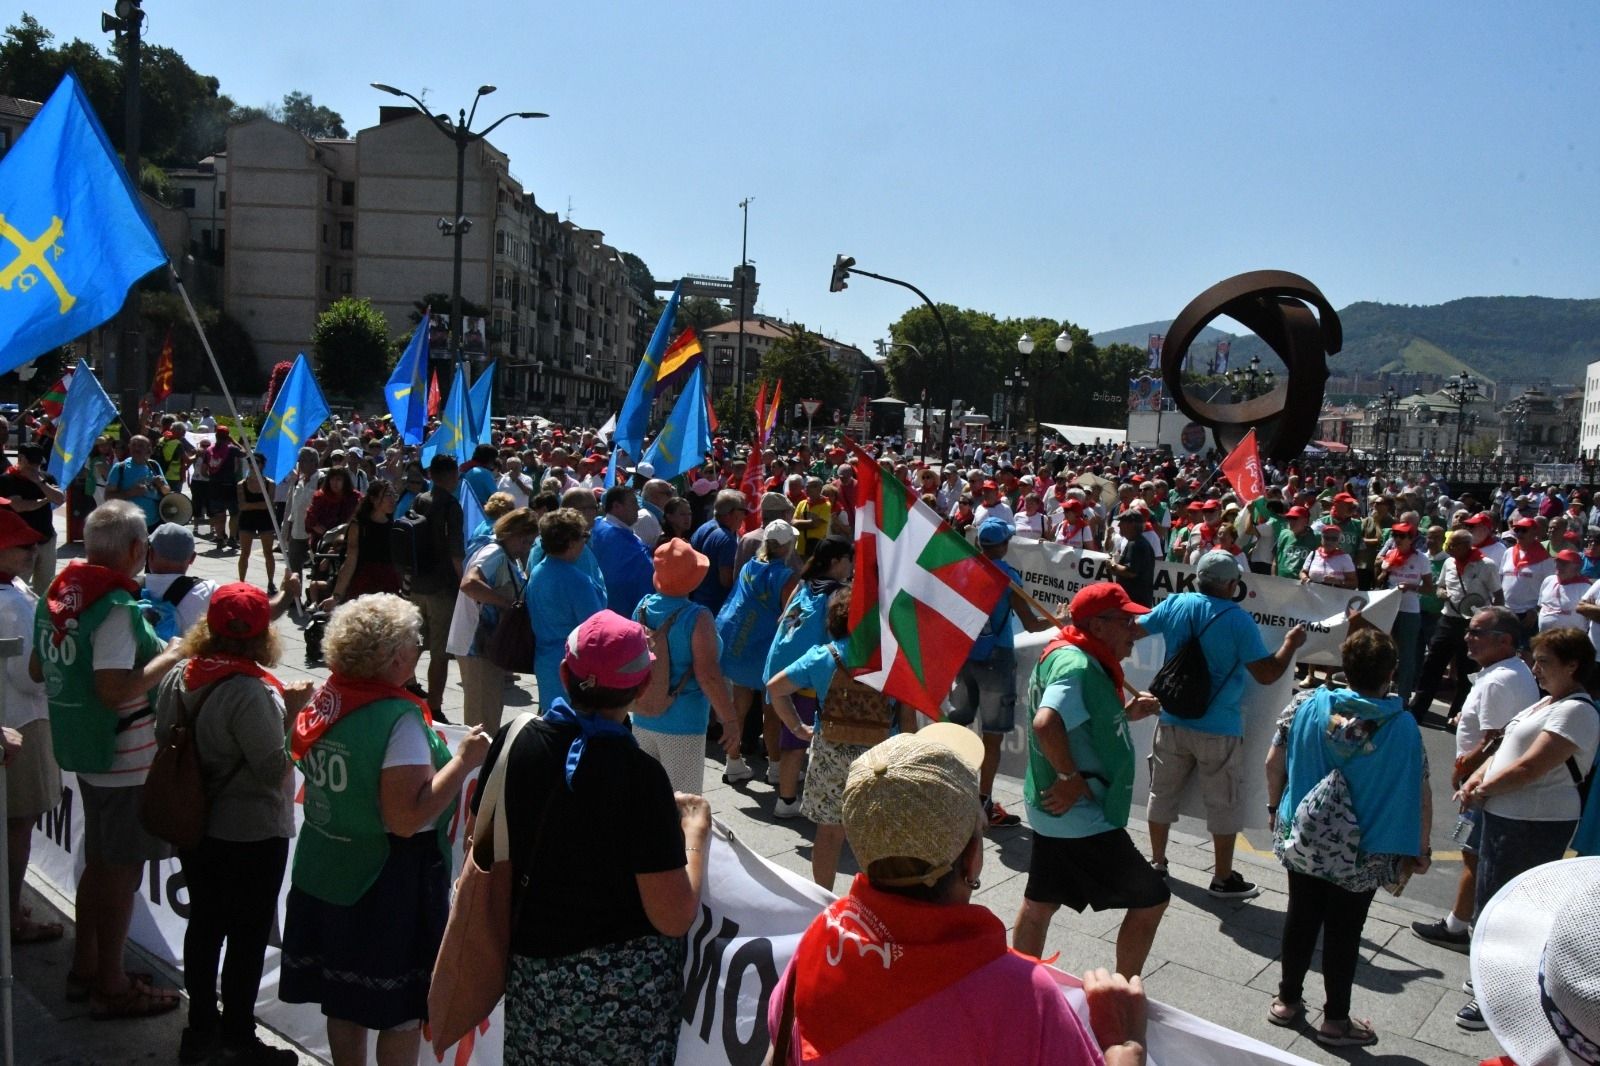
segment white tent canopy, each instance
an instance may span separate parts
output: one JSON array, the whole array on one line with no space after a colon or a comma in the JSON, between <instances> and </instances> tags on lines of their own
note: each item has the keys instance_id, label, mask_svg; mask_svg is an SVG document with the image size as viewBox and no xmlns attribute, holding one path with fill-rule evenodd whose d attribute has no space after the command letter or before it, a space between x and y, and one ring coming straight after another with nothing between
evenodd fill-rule
<instances>
[{"instance_id":1,"label":"white tent canopy","mask_svg":"<svg viewBox=\"0 0 1600 1066\"><path fill-rule=\"evenodd\" d=\"M1059 435L1070 445L1091 445L1096 442L1122 444L1126 443L1126 431L1101 427L1084 426L1048 423L1040 423L1044 428L1052 431Z\"/></svg>"}]
</instances>

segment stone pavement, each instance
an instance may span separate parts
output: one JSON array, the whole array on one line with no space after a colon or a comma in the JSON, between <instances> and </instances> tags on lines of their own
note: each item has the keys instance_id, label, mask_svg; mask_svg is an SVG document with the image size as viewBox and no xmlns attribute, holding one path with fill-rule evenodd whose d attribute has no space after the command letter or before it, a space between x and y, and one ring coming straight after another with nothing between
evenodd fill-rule
<instances>
[{"instance_id":1,"label":"stone pavement","mask_svg":"<svg viewBox=\"0 0 1600 1066\"><path fill-rule=\"evenodd\" d=\"M1443 908L1411 897L1424 879L1454 882L1456 866L1449 862L1413 883L1411 893L1398 899L1380 891L1366 924L1352 1013L1372 1020L1381 1035L1378 1046L1333 1053L1314 1044L1309 1029L1283 1030L1266 1022L1266 1007L1276 989L1278 952L1286 900L1286 876L1277 864L1242 838L1237 866L1265 890L1259 898L1245 902L1213 900L1204 890L1210 879L1211 849L1201 825L1184 822L1175 827L1169 851L1174 896L1155 941L1146 976L1150 996L1317 1062L1419 1063L1463 1066L1498 1053L1489 1035L1465 1033L1454 1026L1454 1012L1466 1000L1459 987L1467 975L1467 958L1419 941L1408 928L1411 920L1438 918ZM16 951L17 1062L41 1066L103 1066L174 1062L183 1011L157 1019L105 1023L89 1021L86 1006L64 1002L63 983L70 956L68 941ZM715 814L751 847L779 865L810 877L811 825L803 819L780 821L771 816L775 790L764 784L762 760L753 760L757 779L732 787L721 783L719 761L707 758L706 794ZM994 831L986 844L981 891L974 896L1012 927L1026 882L1030 834L1025 826ZM1074 972L1112 964L1120 912L1074 914L1063 908L1052 924L1046 953L1059 952L1058 965ZM279 624L286 651L278 675L286 681L325 676L325 671L303 669L303 641L287 619ZM219 552L203 539L193 573L222 582L237 580L237 555ZM530 675L506 691L511 712L536 702ZM1020 814L1020 781L1001 778L996 798ZM1448 851L1452 818L1435 817L1435 851ZM455 671L444 708L451 721L459 721L461 696ZM835 890L845 889L855 869L847 848ZM1131 819L1134 839L1148 853L1140 808ZM1320 978L1315 971L1307 982L1307 1003L1320 1003ZM36 912L67 901L46 901L31 885L28 893ZM250 562L249 578L265 583L259 551ZM1429 898L1447 898L1442 885L1434 884ZM62 561L79 553L63 545Z\"/></svg>"}]
</instances>

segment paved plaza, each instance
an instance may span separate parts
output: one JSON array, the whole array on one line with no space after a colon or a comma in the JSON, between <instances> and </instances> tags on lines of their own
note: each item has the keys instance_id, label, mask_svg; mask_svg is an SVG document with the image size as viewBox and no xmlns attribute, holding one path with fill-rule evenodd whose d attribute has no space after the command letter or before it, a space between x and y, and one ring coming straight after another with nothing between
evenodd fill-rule
<instances>
[{"instance_id":1,"label":"paved plaza","mask_svg":"<svg viewBox=\"0 0 1600 1066\"><path fill-rule=\"evenodd\" d=\"M1489 1035L1465 1033L1454 1025L1454 1013L1466 998L1459 988L1468 975L1467 956L1431 946L1411 935L1410 922L1442 916L1459 868L1448 833L1454 821L1436 789L1434 848L1442 859L1430 874L1413 880L1399 900L1380 891L1367 921L1353 1002L1354 1015L1372 1019L1381 1036L1377 1047L1330 1052L1314 1044L1309 1029L1280 1029L1266 1022L1267 1005L1277 987L1279 946L1286 903L1286 875L1265 850L1264 833L1254 831L1241 841L1237 866L1264 889L1260 897L1249 902L1215 901L1204 890L1210 879L1211 849L1199 823L1179 823L1169 849L1174 896L1155 941L1146 978L1149 996L1318 1062L1469 1064L1498 1053ZM70 959L69 940L52 945L23 947L16 951L17 1062L38 1066L103 1066L174 1062L184 1012L140 1021L91 1022L86 1004L66 1004L63 979ZM708 758L706 794L715 815L747 845L778 864L810 877L810 824L803 819L780 821L772 816L774 789L762 783L760 759L755 780L734 787L721 784L719 763ZM1026 880L1031 835L1025 826L994 831L986 845L981 891L974 895L1010 926L1016 918ZM1073 972L1112 964L1120 912L1075 914L1063 908L1052 925L1046 953L1059 952L1058 965ZM306 670L300 632L287 619L280 623L286 653L277 674L285 681L325 677L325 671ZM203 539L193 573L219 581L237 580L237 556L217 552ZM535 705L533 679L528 675L507 691L507 714ZM1424 730L1433 767L1449 765L1452 738L1438 730ZM1001 779L995 797L1020 814L1020 781ZM452 670L452 688L444 702L448 718L458 722L462 698ZM1322 999L1316 962L1306 987L1307 1002L1314 1006ZM1148 852L1141 809L1135 809L1131 825L1135 841ZM847 850L836 889L843 890L855 871ZM34 910L68 902L47 900L30 886ZM265 583L259 552L250 564L250 579ZM62 561L77 556L76 549L63 547ZM1314 1027L1321 1015L1312 1010L1307 1024Z\"/></svg>"}]
</instances>

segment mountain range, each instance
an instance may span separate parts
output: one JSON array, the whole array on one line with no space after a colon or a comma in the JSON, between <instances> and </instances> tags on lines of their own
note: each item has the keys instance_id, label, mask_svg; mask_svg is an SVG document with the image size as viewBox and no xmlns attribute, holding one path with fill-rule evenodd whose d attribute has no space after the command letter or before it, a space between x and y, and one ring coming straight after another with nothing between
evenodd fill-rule
<instances>
[{"instance_id":1,"label":"mountain range","mask_svg":"<svg viewBox=\"0 0 1600 1066\"><path fill-rule=\"evenodd\" d=\"M1548 379L1555 384L1582 384L1587 363L1600 361L1600 299L1504 297L1467 297L1436 305L1398 305L1359 301L1339 310L1344 340L1343 350L1330 360L1330 372L1337 375L1405 371L1453 374L1463 370L1491 382ZM1251 334L1237 336L1207 326L1194 346L1203 350L1224 339L1232 339L1230 364L1240 367L1254 355L1272 358L1265 344ZM1158 321L1101 332L1094 336L1095 344L1128 343L1143 347L1151 333L1165 333L1170 323Z\"/></svg>"}]
</instances>

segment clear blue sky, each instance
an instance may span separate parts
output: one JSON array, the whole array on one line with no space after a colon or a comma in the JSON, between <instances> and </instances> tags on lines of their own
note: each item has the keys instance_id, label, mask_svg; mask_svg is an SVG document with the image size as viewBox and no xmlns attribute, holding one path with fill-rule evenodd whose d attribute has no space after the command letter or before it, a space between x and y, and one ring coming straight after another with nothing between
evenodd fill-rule
<instances>
[{"instance_id":1,"label":"clear blue sky","mask_svg":"<svg viewBox=\"0 0 1600 1066\"><path fill-rule=\"evenodd\" d=\"M762 308L868 348L913 301L904 291L859 278L841 295L826 292L834 253L854 254L862 267L913 280L937 300L1002 314L1064 316L1094 331L1172 316L1201 289L1239 270L1276 267L1307 275L1340 307L1357 300L1428 304L1468 295L1600 296L1600 4L1331 3L1299 5L834 2L636 3L339 2L255 4L146 0L149 39L175 48L240 102L262 104L297 88L339 111L353 130L376 122L379 80L427 94L431 105L458 107L484 81L500 87L484 104L491 119L508 110L548 110L552 119L508 124L494 138L543 207L557 209L642 257L658 276L728 272L740 256L740 198L751 195L749 247L762 283ZM98 4L59 0L25 5L59 36L101 40Z\"/></svg>"}]
</instances>

